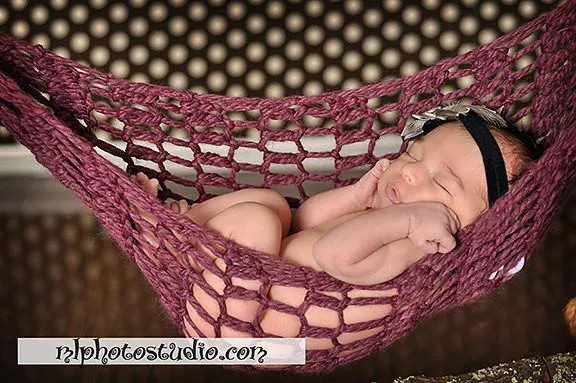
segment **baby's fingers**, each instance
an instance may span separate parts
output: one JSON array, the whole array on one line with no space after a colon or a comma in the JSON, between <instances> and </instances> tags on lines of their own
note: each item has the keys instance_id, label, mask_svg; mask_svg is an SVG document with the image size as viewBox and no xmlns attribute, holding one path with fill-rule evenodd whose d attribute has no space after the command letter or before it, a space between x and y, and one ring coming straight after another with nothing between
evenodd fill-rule
<instances>
[{"instance_id":1,"label":"baby's fingers","mask_svg":"<svg viewBox=\"0 0 576 383\"><path fill-rule=\"evenodd\" d=\"M425 241L419 246L422 251L426 254L434 254L438 252L438 243L435 241Z\"/></svg>"},{"instance_id":2,"label":"baby's fingers","mask_svg":"<svg viewBox=\"0 0 576 383\"><path fill-rule=\"evenodd\" d=\"M453 250L456 246L456 242L455 238L451 235L444 235L446 236L441 236L438 242L438 252L445 254Z\"/></svg>"},{"instance_id":3,"label":"baby's fingers","mask_svg":"<svg viewBox=\"0 0 576 383\"><path fill-rule=\"evenodd\" d=\"M461 225L457 215L450 209L448 207L447 209L449 213L449 221L450 231L453 235L454 234L459 230Z\"/></svg>"},{"instance_id":4,"label":"baby's fingers","mask_svg":"<svg viewBox=\"0 0 576 383\"><path fill-rule=\"evenodd\" d=\"M381 169L385 169L390 165L391 161L388 159L384 158L385 159L381 159L375 164L378 165Z\"/></svg>"},{"instance_id":5,"label":"baby's fingers","mask_svg":"<svg viewBox=\"0 0 576 383\"><path fill-rule=\"evenodd\" d=\"M379 177L383 172L387 171L386 170L390 165L390 160L388 159L382 159L378 161L374 167L375 170Z\"/></svg>"},{"instance_id":6,"label":"baby's fingers","mask_svg":"<svg viewBox=\"0 0 576 383\"><path fill-rule=\"evenodd\" d=\"M438 246L437 241L432 239L428 239L427 240L425 236L416 236L416 237L412 239L413 244L423 252L426 254L432 254L438 252Z\"/></svg>"}]
</instances>

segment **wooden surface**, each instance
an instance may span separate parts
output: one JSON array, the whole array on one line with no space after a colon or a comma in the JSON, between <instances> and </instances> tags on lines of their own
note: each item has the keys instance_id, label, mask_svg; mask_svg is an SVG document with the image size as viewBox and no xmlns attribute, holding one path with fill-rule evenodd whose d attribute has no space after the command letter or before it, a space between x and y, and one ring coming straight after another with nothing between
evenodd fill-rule
<instances>
[{"instance_id":1,"label":"wooden surface","mask_svg":"<svg viewBox=\"0 0 576 383\"><path fill-rule=\"evenodd\" d=\"M571 383L576 382L576 353L565 353L543 358L528 358L483 369L470 373L457 376L449 376L433 378L423 377L411 377L395 380L394 383L450 383L483 382L487 383L494 382L514 382L533 383L542 382Z\"/></svg>"}]
</instances>

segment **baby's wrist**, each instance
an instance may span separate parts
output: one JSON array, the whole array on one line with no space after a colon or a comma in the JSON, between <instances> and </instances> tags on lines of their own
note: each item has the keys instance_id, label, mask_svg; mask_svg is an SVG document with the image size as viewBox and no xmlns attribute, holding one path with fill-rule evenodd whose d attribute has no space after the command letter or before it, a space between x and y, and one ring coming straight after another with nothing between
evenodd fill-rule
<instances>
[{"instance_id":1,"label":"baby's wrist","mask_svg":"<svg viewBox=\"0 0 576 383\"><path fill-rule=\"evenodd\" d=\"M389 206L388 208L393 208L396 212L394 219L395 225L402 231L404 238L409 238L413 233L418 224L419 217L419 213L421 208L417 203L402 203Z\"/></svg>"},{"instance_id":2,"label":"baby's wrist","mask_svg":"<svg viewBox=\"0 0 576 383\"><path fill-rule=\"evenodd\" d=\"M368 209L371 202L372 198L366 198L366 196L364 196L363 189L361 183L358 181L352 185L351 192L352 190L354 200L359 210L364 210Z\"/></svg>"},{"instance_id":3,"label":"baby's wrist","mask_svg":"<svg viewBox=\"0 0 576 383\"><path fill-rule=\"evenodd\" d=\"M397 239L408 238L411 232L414 213L418 210L418 208L409 203L402 203L389 206L379 209L374 209L372 214L382 214L382 219L389 223L389 230L393 231L397 237Z\"/></svg>"}]
</instances>

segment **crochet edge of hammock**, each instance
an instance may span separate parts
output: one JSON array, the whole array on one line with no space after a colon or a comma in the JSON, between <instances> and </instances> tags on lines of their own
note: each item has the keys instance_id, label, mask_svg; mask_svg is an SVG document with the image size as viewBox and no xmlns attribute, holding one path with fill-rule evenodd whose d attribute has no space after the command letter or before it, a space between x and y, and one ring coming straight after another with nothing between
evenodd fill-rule
<instances>
[{"instance_id":1,"label":"crochet edge of hammock","mask_svg":"<svg viewBox=\"0 0 576 383\"><path fill-rule=\"evenodd\" d=\"M160 219L164 227L174 228L187 235L205 239L207 244L215 244L213 248L226 259L232 259L237 252L246 255L259 266L243 270L248 274L263 273L270 283L282 283L282 271L289 274L302 273L302 278L294 284L301 285L314 274L319 289L350 288L337 281L316 275L307 269L287 264L232 243L223 242L217 234L204 230L163 208L157 200L135 189L124 173L101 158L88 143L71 132L69 127L37 104L6 76L2 75L3 110L6 114L1 117L18 140L33 149L39 161L52 170L53 174L85 201L124 250L138 265L154 287L175 323L181 323L186 314L184 304L190 291L177 278L187 281L194 280L193 276L187 276L188 270L172 259L164 258L161 264L139 253L133 238L123 236L134 231L129 222L139 218L126 211L115 212L119 206L127 205L123 193L130 196L130 201L146 207ZM557 124L565 126L565 131L557 134L556 141L537 164L520 180L515 190L530 190L524 194L510 193L495 205L492 212L479 220L474 228L463 233L462 240L468 239L471 244L467 249L454 252L447 259L459 258L456 274L463 273L465 278L451 278L454 267L443 268L446 262L437 265L424 261L407 271L393 286L402 289L401 297L408 298L411 307L402 313L404 326L387 332L380 338L369 338L363 351L340 358L334 357L314 363L308 370L330 368L356 359L378 348L384 347L407 332L417 322L431 313L473 299L490 291L508 278L503 272L492 281L477 277L478 263L483 263L472 256L479 252L491 230L481 230L497 216L504 217L495 221L509 230L493 240L494 246L507 252L508 258L492 256L487 263L509 269L516 263L519 255L528 252L543 234L551 219L553 208L575 181L575 171L571 160L574 156L574 95L553 93L554 85L561 87L562 83L573 78L570 72L575 65L572 61L569 65L548 77L550 94L540 94L540 99L552 97L557 109L564 105L566 113L552 113L545 125ZM423 292L410 283L412 277L423 271L431 275L419 281L431 295L427 301L418 300L414 294ZM510 235L516 235L523 239L529 237L530 245L524 241L515 250L506 245ZM564 42L569 49L571 40L559 33L548 32L549 41ZM516 208L527 206L544 213L518 217ZM77 148L78 155L64 151L60 153L57 143ZM50 145L41 137L46 133L44 126L52 126ZM545 185L550 177L554 178L547 190L531 188L532 185ZM82 175L82 168L91 170L94 176L86 180ZM385 324L400 319L391 314ZM102 170L106 171L109 180L101 179ZM440 290L433 290L439 281L443 282ZM218 246L226 248L227 254L217 250ZM535 111L545 114L547 107ZM542 199L548 193L551 199ZM170 235L170 229L161 234ZM393 285L388 283L374 288Z\"/></svg>"}]
</instances>

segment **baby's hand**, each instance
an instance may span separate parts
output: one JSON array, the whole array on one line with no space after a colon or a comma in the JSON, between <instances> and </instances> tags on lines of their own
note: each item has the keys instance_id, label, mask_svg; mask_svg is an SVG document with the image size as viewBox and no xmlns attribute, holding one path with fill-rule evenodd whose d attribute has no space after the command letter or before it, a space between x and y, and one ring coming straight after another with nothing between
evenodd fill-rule
<instances>
[{"instance_id":1,"label":"baby's hand","mask_svg":"<svg viewBox=\"0 0 576 383\"><path fill-rule=\"evenodd\" d=\"M361 179L354 184L356 197L360 206L364 209L374 207L374 199L379 197L376 194L379 179L390 165L390 160L386 159L380 159L370 170L370 171L363 175Z\"/></svg>"},{"instance_id":2,"label":"baby's hand","mask_svg":"<svg viewBox=\"0 0 576 383\"><path fill-rule=\"evenodd\" d=\"M447 253L455 248L456 241L453 235L457 232L460 227L460 223L455 213L450 209L444 205L438 202L417 202L408 204L410 206L409 213L409 227L408 238L419 248L427 254L439 253Z\"/></svg>"}]
</instances>

